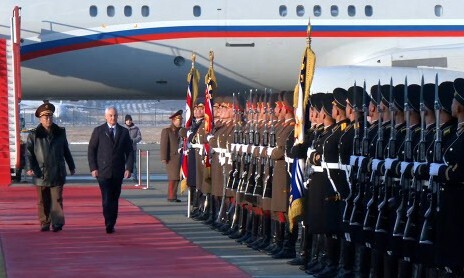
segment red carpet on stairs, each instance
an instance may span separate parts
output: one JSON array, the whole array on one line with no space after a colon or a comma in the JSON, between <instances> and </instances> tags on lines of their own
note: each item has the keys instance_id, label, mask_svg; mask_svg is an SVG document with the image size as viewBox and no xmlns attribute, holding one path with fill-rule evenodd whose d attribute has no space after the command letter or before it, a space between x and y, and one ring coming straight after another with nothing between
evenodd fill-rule
<instances>
[{"instance_id":1,"label":"red carpet on stairs","mask_svg":"<svg viewBox=\"0 0 464 278\"><path fill-rule=\"evenodd\" d=\"M124 199L120 199L119 215L115 234L105 234L99 187L64 187L64 206L66 221L63 231L57 233L49 232L39 232L36 208L36 192L34 187L0 188L0 235L7 277L11 278L20 277L188 277L246 277L250 276L238 268L196 246L167 228L155 218L145 213Z\"/></svg>"}]
</instances>

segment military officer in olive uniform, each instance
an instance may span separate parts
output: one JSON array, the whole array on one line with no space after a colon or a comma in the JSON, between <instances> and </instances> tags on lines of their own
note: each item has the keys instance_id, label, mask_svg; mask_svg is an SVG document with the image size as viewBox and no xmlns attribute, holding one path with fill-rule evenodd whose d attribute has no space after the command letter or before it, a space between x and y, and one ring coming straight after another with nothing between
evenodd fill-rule
<instances>
[{"instance_id":1,"label":"military officer in olive uniform","mask_svg":"<svg viewBox=\"0 0 464 278\"><path fill-rule=\"evenodd\" d=\"M36 129L31 130L28 136L26 149L27 161L26 171L28 176L33 176L32 182L37 186L38 200L38 213L41 226L41 231L49 231L51 225L54 232L61 231L65 221L63 209L63 186L66 181L66 169L65 162L67 163L71 175L75 174L75 165L69 148L65 129L53 123L53 115L55 108L53 104L49 103L44 103L36 109L35 116L41 121Z\"/></svg>"},{"instance_id":2,"label":"military officer in olive uniform","mask_svg":"<svg viewBox=\"0 0 464 278\"><path fill-rule=\"evenodd\" d=\"M167 172L169 184L168 185L168 194L167 198L169 202L181 202L177 197L178 183L180 179L180 160L179 145L181 138L179 134L179 130L181 129L182 119L183 110L178 110L176 113L172 114L169 118L172 122L170 126L163 129L161 133L160 148L160 158L161 162L165 164Z\"/></svg>"}]
</instances>

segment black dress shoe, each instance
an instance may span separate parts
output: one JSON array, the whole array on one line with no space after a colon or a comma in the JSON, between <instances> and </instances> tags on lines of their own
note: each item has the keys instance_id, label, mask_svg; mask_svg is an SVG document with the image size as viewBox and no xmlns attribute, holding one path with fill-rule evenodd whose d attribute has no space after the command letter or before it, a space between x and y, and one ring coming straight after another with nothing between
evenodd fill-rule
<instances>
[{"instance_id":1,"label":"black dress shoe","mask_svg":"<svg viewBox=\"0 0 464 278\"><path fill-rule=\"evenodd\" d=\"M42 227L41 225L40 231L43 232L50 231L50 226L48 225L43 225Z\"/></svg>"},{"instance_id":2,"label":"black dress shoe","mask_svg":"<svg viewBox=\"0 0 464 278\"><path fill-rule=\"evenodd\" d=\"M111 234L115 232L115 231L114 227L106 227L106 232L107 234Z\"/></svg>"},{"instance_id":3,"label":"black dress shoe","mask_svg":"<svg viewBox=\"0 0 464 278\"><path fill-rule=\"evenodd\" d=\"M55 232L58 232L62 230L62 226L58 225L56 226L54 225L52 229L54 233Z\"/></svg>"}]
</instances>

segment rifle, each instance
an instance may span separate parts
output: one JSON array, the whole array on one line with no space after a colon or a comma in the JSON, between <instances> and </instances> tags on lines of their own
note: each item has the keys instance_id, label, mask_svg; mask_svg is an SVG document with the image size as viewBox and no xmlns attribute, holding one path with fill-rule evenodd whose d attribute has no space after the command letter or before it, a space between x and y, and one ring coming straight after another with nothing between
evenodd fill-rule
<instances>
[{"instance_id":1,"label":"rifle","mask_svg":"<svg viewBox=\"0 0 464 278\"><path fill-rule=\"evenodd\" d=\"M248 178L245 191L245 195L250 196L252 196L254 191L256 174L257 168L257 158L253 157L253 152L249 154L251 162L251 171ZM258 148L259 144L259 138L258 121L259 121L258 117L258 113L257 106L259 101L259 97L257 95L256 100L256 110L253 112L256 117L253 119L254 123L253 132L252 134L250 129L250 137L249 139L251 144Z\"/></svg>"},{"instance_id":2,"label":"rifle","mask_svg":"<svg viewBox=\"0 0 464 278\"><path fill-rule=\"evenodd\" d=\"M246 192L247 182L248 173L250 169L251 159L251 155L243 151L242 156L244 166L241 177L238 187L238 189L240 193L244 193ZM251 104L249 106L248 115L246 115L250 118L248 122L249 127L249 131L247 132L248 136L248 138L243 137L244 142L241 144L248 145L253 143L254 130L253 129L253 117L252 100L253 102L252 95L252 90L250 90L249 98L249 102L247 102ZM246 139L248 139L248 142L246 142Z\"/></svg>"},{"instance_id":3,"label":"rifle","mask_svg":"<svg viewBox=\"0 0 464 278\"><path fill-rule=\"evenodd\" d=\"M243 132L241 124L242 124L241 116L241 112L240 109L237 109L237 113L235 115L234 121L235 126L234 135L234 141L236 145L236 147L234 153L235 163L235 167L234 171L232 175L233 179L232 186L231 188L235 191L237 191L238 186L240 179L240 171L242 163L243 157L243 153L241 158L240 156L239 158L238 149L242 146L238 144L243 144ZM240 98L240 93L238 93L238 98Z\"/></svg>"},{"instance_id":4,"label":"rifle","mask_svg":"<svg viewBox=\"0 0 464 278\"><path fill-rule=\"evenodd\" d=\"M255 178L255 187L253 192L253 196L258 197L262 197L264 185L263 186L264 178L264 172L266 164L266 159L264 159L261 155L261 150L259 155L260 165L260 170L257 174ZM265 88L263 100L264 120L264 128L263 133L262 142L261 146L264 148L268 146L268 133L269 135L268 127L268 123L267 116L268 112L267 105L268 107L269 98L266 98L266 90Z\"/></svg>"},{"instance_id":5,"label":"rifle","mask_svg":"<svg viewBox=\"0 0 464 278\"><path fill-rule=\"evenodd\" d=\"M407 219L404 230L403 239L416 242L418 239L419 232L418 228L420 215L420 196L423 185L423 180L418 180L414 176L412 183L410 191L409 202L409 207L406 213ZM420 99L420 109L421 127L420 140L418 146L418 153L417 162L422 163L426 162L426 136L425 111L425 107L423 95L424 79L423 75L421 80Z\"/></svg>"},{"instance_id":6,"label":"rifle","mask_svg":"<svg viewBox=\"0 0 464 278\"><path fill-rule=\"evenodd\" d=\"M229 172L228 176L227 187L229 189L233 189L234 177L239 174L238 173L237 163L238 163L236 146L231 154L232 156L232 168ZM233 93L233 105L234 117L233 122L234 126L233 143L235 147L238 142L239 142L239 128L237 116L238 114L235 103L235 93Z\"/></svg>"},{"instance_id":7,"label":"rifle","mask_svg":"<svg viewBox=\"0 0 464 278\"><path fill-rule=\"evenodd\" d=\"M393 237L403 237L406 223L407 219L406 213L409 196L409 189L411 184L411 180L402 173L400 183L402 187L399 192L401 200L399 205L396 211L396 217L393 232ZM404 161L409 163L413 162L412 137L410 118L411 108L409 104L408 95L408 89L407 76L405 80L404 97L404 109L406 125L406 134L405 138L403 152L404 150Z\"/></svg>"},{"instance_id":8,"label":"rifle","mask_svg":"<svg viewBox=\"0 0 464 278\"><path fill-rule=\"evenodd\" d=\"M378 171L373 169L370 182L371 182L370 189L372 193L372 197L368 202L366 206L366 213L363 225L363 230L370 231L374 231L377 218L378 205L380 192L381 191L382 183L379 173L376 172ZM378 137L376 142L375 153L375 158L380 160L384 158L383 133L383 110L381 107L381 90L380 81L379 79L377 90L377 111L379 115L378 124Z\"/></svg>"},{"instance_id":9,"label":"rifle","mask_svg":"<svg viewBox=\"0 0 464 278\"><path fill-rule=\"evenodd\" d=\"M365 213L363 203L365 188L366 180L366 176L364 171L362 171L361 163L358 159L358 168L356 181L357 187L357 194L353 201L353 209L351 214L349 224L355 226L361 226ZM363 105L362 109L363 113L363 136L361 145L358 154L362 155L365 159L369 154L369 129L367 121L367 116L368 112L366 100L366 84L364 80L363 89Z\"/></svg>"},{"instance_id":10,"label":"rifle","mask_svg":"<svg viewBox=\"0 0 464 278\"><path fill-rule=\"evenodd\" d=\"M267 163L269 166L269 171L265 181L265 185L263 194L263 198L271 198L272 196L272 182L274 163L274 162L269 155L267 158ZM271 148L275 148L276 146L276 138L275 125L272 121L272 119L274 112L273 105L274 104L270 103L269 110L271 125L269 135L269 147ZM272 91L270 91L270 94L272 94Z\"/></svg>"},{"instance_id":11,"label":"rifle","mask_svg":"<svg viewBox=\"0 0 464 278\"><path fill-rule=\"evenodd\" d=\"M345 223L350 223L350 220L353 210L354 203L353 205L354 198L357 193L355 193L356 189L356 181L350 173L348 180L350 189L350 193L345 200L345 207L344 212L341 220ZM353 88L354 90L354 103L352 104L355 115L354 134L353 145L353 149L352 156L360 156L360 149L359 118L358 120L359 111L357 105L357 91L356 80ZM354 170L354 165L350 172ZM341 159L338 160L341 161Z\"/></svg>"},{"instance_id":12,"label":"rifle","mask_svg":"<svg viewBox=\"0 0 464 278\"><path fill-rule=\"evenodd\" d=\"M433 176L430 176L429 183L429 192L427 196L428 204L429 202L428 208L424 216L425 217L420 236L419 243L424 244L430 245L434 243L435 237L433 228L435 225L436 215L439 210L439 197L440 187L439 183L435 180ZM440 113L441 107L439 102L438 93L438 73L435 79L435 97L434 106L436 121L436 131L434 144L433 163L442 163L442 131L440 128Z\"/></svg>"},{"instance_id":13,"label":"rifle","mask_svg":"<svg viewBox=\"0 0 464 278\"><path fill-rule=\"evenodd\" d=\"M391 196L391 191L393 187L393 179L390 175L390 170L386 170L384 177L384 187L383 198L382 202L378 205L378 214L375 232L380 233L387 233L389 226L389 215L388 206L389 200ZM396 139L395 116L396 109L395 107L393 95L393 84L391 78L390 85L389 107L390 115L390 124L391 128L390 133L390 137L388 145L388 158L393 159L396 157Z\"/></svg>"}]
</instances>

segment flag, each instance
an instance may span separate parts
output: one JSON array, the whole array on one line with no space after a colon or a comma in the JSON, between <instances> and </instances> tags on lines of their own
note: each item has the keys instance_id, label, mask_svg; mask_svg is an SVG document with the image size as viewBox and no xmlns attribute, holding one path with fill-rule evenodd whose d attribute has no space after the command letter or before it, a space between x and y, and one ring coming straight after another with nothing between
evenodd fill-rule
<instances>
[{"instance_id":1,"label":"flag","mask_svg":"<svg viewBox=\"0 0 464 278\"><path fill-rule=\"evenodd\" d=\"M294 132L295 140L294 145L300 144L304 143L305 117L306 106L309 99L309 93L314 73L315 63L315 55L310 46L310 35L311 27L308 23L308 43L304 51L297 86L296 84L294 95L295 119L295 127ZM291 185L290 190L288 215L291 229L294 223L302 219L303 214L303 210L304 182L303 172L305 163L304 159L300 158L294 158L292 170Z\"/></svg>"},{"instance_id":2,"label":"flag","mask_svg":"<svg viewBox=\"0 0 464 278\"><path fill-rule=\"evenodd\" d=\"M205 78L206 89L205 90L205 134L211 134L213 127L214 123L213 114L213 93L217 86L216 79L213 67L214 52L210 51L210 66L206 75ZM205 169L209 172L211 166L209 156L210 158L210 147L207 142L204 146L204 152L205 156L204 161Z\"/></svg>"},{"instance_id":3,"label":"flag","mask_svg":"<svg viewBox=\"0 0 464 278\"><path fill-rule=\"evenodd\" d=\"M197 95L198 94L198 90L199 74L198 70L194 68L194 61L195 57L193 54L192 59L192 67L187 77L188 87L187 86L186 105L185 109L186 111L186 116L185 127L187 130L191 127L193 118L191 111ZM184 138L183 143L181 161L181 168L180 172L181 178L181 193L184 193L187 189L189 185L187 184L188 170L188 147L187 149L188 138Z\"/></svg>"}]
</instances>

